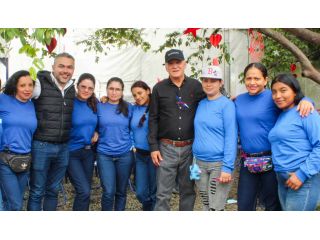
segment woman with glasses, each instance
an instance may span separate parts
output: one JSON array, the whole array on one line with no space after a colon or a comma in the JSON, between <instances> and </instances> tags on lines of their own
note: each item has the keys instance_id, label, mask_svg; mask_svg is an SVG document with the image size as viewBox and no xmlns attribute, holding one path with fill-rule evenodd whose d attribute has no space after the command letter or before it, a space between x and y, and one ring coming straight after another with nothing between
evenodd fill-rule
<instances>
[{"instance_id":1,"label":"woman with glasses","mask_svg":"<svg viewBox=\"0 0 320 240\"><path fill-rule=\"evenodd\" d=\"M107 103L98 103L98 125L99 139L97 149L97 163L99 175L103 190L101 203L103 211L110 211L112 210L121 211L125 210L127 193L128 180L130 176L132 165L132 152L131 150L133 145L130 134L130 121L132 113L132 105L123 100L123 95L124 83L119 77L112 77L107 83Z\"/></svg>"},{"instance_id":2,"label":"woman with glasses","mask_svg":"<svg viewBox=\"0 0 320 240\"><path fill-rule=\"evenodd\" d=\"M97 141L97 134L95 131L98 119L97 116L97 107L98 101L94 94L95 82L94 76L88 73L84 73L79 78L77 84L77 96L74 101L74 107L72 115L72 126L69 144L69 163L67 172L71 182L75 189L75 196L73 206L73 211L88 211L90 202L91 184L93 175L95 155L91 145Z\"/></svg>"}]
</instances>

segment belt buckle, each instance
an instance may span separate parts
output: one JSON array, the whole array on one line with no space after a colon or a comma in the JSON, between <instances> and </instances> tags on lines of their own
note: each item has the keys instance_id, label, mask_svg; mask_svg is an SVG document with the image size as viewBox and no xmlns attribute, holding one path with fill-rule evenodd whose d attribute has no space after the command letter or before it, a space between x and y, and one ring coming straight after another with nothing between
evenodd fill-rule
<instances>
[{"instance_id":1,"label":"belt buckle","mask_svg":"<svg viewBox=\"0 0 320 240\"><path fill-rule=\"evenodd\" d=\"M86 150L90 150L91 149L91 145L85 145L84 148Z\"/></svg>"}]
</instances>

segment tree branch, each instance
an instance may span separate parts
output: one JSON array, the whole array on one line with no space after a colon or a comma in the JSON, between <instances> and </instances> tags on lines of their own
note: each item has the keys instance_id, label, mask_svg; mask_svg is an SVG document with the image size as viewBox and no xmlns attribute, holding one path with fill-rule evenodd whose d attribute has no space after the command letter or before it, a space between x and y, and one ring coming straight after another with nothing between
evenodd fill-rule
<instances>
[{"instance_id":1,"label":"tree branch","mask_svg":"<svg viewBox=\"0 0 320 240\"><path fill-rule=\"evenodd\" d=\"M316 45L320 45L320 33L314 32L308 29L304 28L284 28L283 30L287 32L289 32L294 35L300 39Z\"/></svg>"},{"instance_id":2,"label":"tree branch","mask_svg":"<svg viewBox=\"0 0 320 240\"><path fill-rule=\"evenodd\" d=\"M304 53L293 43L289 40L282 34L274 30L267 28L259 28L258 31L271 38L278 42L280 44L291 52L297 59L301 64L302 68L302 76L309 78L318 84L320 84L320 72L316 69L314 67L310 61Z\"/></svg>"}]
</instances>

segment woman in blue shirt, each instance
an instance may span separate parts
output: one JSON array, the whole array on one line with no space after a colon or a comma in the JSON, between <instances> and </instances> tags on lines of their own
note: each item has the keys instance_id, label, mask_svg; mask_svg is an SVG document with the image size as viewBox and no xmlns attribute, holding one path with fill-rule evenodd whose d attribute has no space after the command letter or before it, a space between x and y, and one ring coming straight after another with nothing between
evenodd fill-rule
<instances>
[{"instance_id":1,"label":"woman in blue shirt","mask_svg":"<svg viewBox=\"0 0 320 240\"><path fill-rule=\"evenodd\" d=\"M310 211L316 209L320 191L320 119L319 114L315 112L304 118L301 118L296 110L298 104L303 97L300 85L296 79L290 74L280 74L271 82L272 97L278 108L282 110L275 125L271 130L268 137L271 145L274 167L277 175L280 201L283 210L291 211L300 210Z\"/></svg>"},{"instance_id":2,"label":"woman in blue shirt","mask_svg":"<svg viewBox=\"0 0 320 240\"><path fill-rule=\"evenodd\" d=\"M266 210L273 211L282 209L278 198L277 181L275 173L269 163L261 172L249 172L250 168L245 163L244 158L252 159L256 158L265 159L271 159L271 147L267 137L270 130L274 125L280 113L280 111L272 100L271 91L266 88L268 80L268 73L266 67L260 63L250 63L244 70L244 81L248 92L239 95L235 100L236 111L240 141L243 153L240 170L238 189L238 211L252 211L256 209L257 197L262 202ZM312 104L307 101L302 101L299 112L304 116L307 110L312 108Z\"/></svg>"},{"instance_id":3,"label":"woman in blue shirt","mask_svg":"<svg viewBox=\"0 0 320 240\"><path fill-rule=\"evenodd\" d=\"M150 154L150 150L147 138L148 130L149 107L151 90L149 86L145 82L141 81L136 81L131 87L131 91L136 103L133 107L132 117L130 125L133 137L136 166L135 171L136 194L138 199L142 205L142 209L145 211L150 211L154 209L156 198L156 168L152 161Z\"/></svg>"},{"instance_id":4,"label":"woman in blue shirt","mask_svg":"<svg viewBox=\"0 0 320 240\"><path fill-rule=\"evenodd\" d=\"M69 163L67 172L71 182L75 189L75 196L73 206L73 211L88 211L90 201L91 185L93 174L95 155L92 146L97 140L97 134L95 130L97 126L97 107L98 101L94 94L95 82L94 76L88 73L84 73L79 78L77 84L77 96L74 101L74 107L72 115L72 126L69 143Z\"/></svg>"},{"instance_id":5,"label":"woman in blue shirt","mask_svg":"<svg viewBox=\"0 0 320 240\"><path fill-rule=\"evenodd\" d=\"M100 178L103 190L101 203L103 211L110 210L115 210L120 211L125 210L126 202L128 181L130 176L132 164L132 152L131 150L133 146L130 134L130 121L132 114L132 105L123 100L123 95L124 83L120 78L114 77L107 82L107 103L98 103L98 127L99 139L97 149L97 164Z\"/></svg>"},{"instance_id":6,"label":"woman in blue shirt","mask_svg":"<svg viewBox=\"0 0 320 240\"><path fill-rule=\"evenodd\" d=\"M236 157L237 143L237 127L235 109L234 103L230 100L221 94L220 89L223 84L221 68L215 66L203 68L201 78L203 89L207 96L205 99L201 100L197 109L194 121L195 135L194 142L192 146L193 154L201 171L200 178L196 182L202 202L204 210L214 210L219 211L224 210L225 205L231 186L232 178L232 174Z\"/></svg>"},{"instance_id":7,"label":"woman in blue shirt","mask_svg":"<svg viewBox=\"0 0 320 240\"><path fill-rule=\"evenodd\" d=\"M28 71L21 70L13 74L6 83L3 94L0 94L0 119L2 119L2 123L3 133L1 137L0 156L0 180L5 210L22 210L23 204L23 198L29 177L29 172L28 168L24 171L16 172L10 167L8 162L5 161L5 155L11 154L16 155L28 155L31 151L31 144L32 138L37 126L37 122L34 105L31 100L35 82L32 80Z\"/></svg>"}]
</instances>

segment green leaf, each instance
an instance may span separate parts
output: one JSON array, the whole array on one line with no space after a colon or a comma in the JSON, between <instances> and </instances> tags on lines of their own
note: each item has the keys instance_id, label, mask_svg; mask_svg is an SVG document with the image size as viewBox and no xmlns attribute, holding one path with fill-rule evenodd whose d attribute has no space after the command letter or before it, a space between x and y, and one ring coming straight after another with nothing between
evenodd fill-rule
<instances>
[{"instance_id":1,"label":"green leaf","mask_svg":"<svg viewBox=\"0 0 320 240\"><path fill-rule=\"evenodd\" d=\"M37 73L34 67L30 67L29 69L30 75L33 80L36 80L37 74Z\"/></svg>"}]
</instances>

